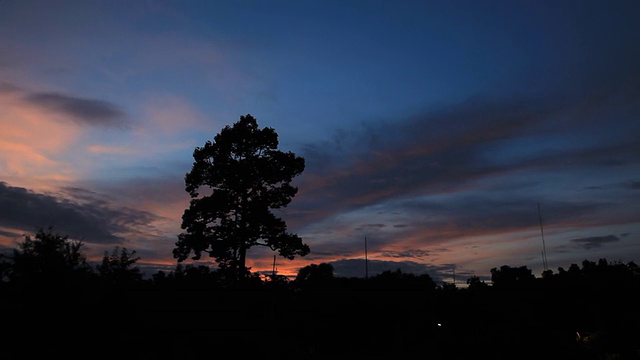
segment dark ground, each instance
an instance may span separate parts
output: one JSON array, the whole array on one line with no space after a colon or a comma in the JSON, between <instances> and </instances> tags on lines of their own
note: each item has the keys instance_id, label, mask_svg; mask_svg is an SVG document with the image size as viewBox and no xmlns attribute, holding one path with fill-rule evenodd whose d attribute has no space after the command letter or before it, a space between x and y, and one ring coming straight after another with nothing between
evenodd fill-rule
<instances>
[{"instance_id":1,"label":"dark ground","mask_svg":"<svg viewBox=\"0 0 640 360\"><path fill-rule=\"evenodd\" d=\"M42 292L4 298L1 311L4 315L3 358L121 359L211 359L236 354L242 358L279 359L319 359L352 357L375 359L640 359L639 312L636 302L636 295L620 289L614 292L598 293L573 289L548 291L532 290L478 291L456 290L452 291L366 290L325 289L298 291L266 288L257 290L222 290L200 291L190 290L80 291L63 294Z\"/></svg>"}]
</instances>

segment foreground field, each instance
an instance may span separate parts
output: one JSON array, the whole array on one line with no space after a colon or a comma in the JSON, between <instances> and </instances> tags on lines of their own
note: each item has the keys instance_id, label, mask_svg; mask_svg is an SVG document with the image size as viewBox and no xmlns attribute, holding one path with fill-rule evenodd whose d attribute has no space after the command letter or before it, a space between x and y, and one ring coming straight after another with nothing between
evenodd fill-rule
<instances>
[{"instance_id":1,"label":"foreground field","mask_svg":"<svg viewBox=\"0 0 640 360\"><path fill-rule=\"evenodd\" d=\"M479 291L460 289L356 289L334 288L296 290L266 287L252 290L171 290L145 289L93 292L81 291L63 294L34 293L28 298L6 298L3 307L5 315L4 327L9 334L3 350L12 357L29 358L59 356L63 358L158 359L189 359L212 358L232 354L245 358L302 359L322 359L339 357L455 359L638 359L640 346L637 322L639 313L631 289L612 289L607 293L596 293L589 289L520 289L498 290L490 288Z\"/></svg>"}]
</instances>

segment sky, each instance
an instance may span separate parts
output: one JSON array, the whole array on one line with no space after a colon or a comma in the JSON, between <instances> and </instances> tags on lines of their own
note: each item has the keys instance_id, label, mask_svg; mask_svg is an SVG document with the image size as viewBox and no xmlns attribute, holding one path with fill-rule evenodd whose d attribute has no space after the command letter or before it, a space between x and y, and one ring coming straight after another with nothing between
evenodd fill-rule
<instances>
[{"instance_id":1,"label":"sky","mask_svg":"<svg viewBox=\"0 0 640 360\"><path fill-rule=\"evenodd\" d=\"M149 274L176 269L172 253L189 200L183 179L193 164L193 150L248 113L256 118L260 127L273 127L279 135L279 149L305 157L306 170L293 181L299 190L288 207L275 210L312 250L306 257L276 259L278 273L291 276L308 264L331 263L336 276L361 277L391 270L431 275L436 281L463 283L473 275L489 281L491 268L527 266L538 277L546 265L552 270L588 261L640 262L640 22L640 1L161 1L65 1L0 0L0 249L11 251L28 235L46 227L83 242L88 259L97 261L117 246L137 251L139 265ZM248 263L252 271L272 272L274 251L264 248L251 248ZM192 263L216 267L211 258Z\"/></svg>"}]
</instances>

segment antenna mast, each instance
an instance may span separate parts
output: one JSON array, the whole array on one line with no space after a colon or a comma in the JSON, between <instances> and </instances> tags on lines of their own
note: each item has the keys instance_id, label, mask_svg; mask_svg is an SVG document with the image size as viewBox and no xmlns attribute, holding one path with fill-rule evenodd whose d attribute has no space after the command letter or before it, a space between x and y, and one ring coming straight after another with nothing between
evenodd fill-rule
<instances>
[{"instance_id":1,"label":"antenna mast","mask_svg":"<svg viewBox=\"0 0 640 360\"><path fill-rule=\"evenodd\" d=\"M542 221L540 206L539 202L537 205L538 209L539 220L541 235L543 248L542 255L543 265L544 271L548 270L548 266L546 253L546 249L544 235Z\"/></svg>"}]
</instances>

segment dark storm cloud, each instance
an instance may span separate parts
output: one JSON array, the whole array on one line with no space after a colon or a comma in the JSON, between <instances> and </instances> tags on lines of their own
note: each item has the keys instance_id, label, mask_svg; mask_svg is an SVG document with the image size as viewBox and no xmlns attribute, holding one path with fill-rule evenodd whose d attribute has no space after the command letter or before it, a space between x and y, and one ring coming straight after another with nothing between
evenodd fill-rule
<instances>
[{"instance_id":1,"label":"dark storm cloud","mask_svg":"<svg viewBox=\"0 0 640 360\"><path fill-rule=\"evenodd\" d=\"M33 232L40 228L52 227L58 232L91 243L119 244L126 241L120 234L135 232L139 228L148 226L151 221L157 218L154 214L127 208L109 208L104 201L93 197L88 197L88 192L83 192L85 197L83 202L77 202L51 195L34 192L24 188L10 186L6 183L0 181L0 226ZM75 193L81 189L74 189Z\"/></svg>"},{"instance_id":2,"label":"dark storm cloud","mask_svg":"<svg viewBox=\"0 0 640 360\"><path fill-rule=\"evenodd\" d=\"M573 243L577 244L581 247L587 250L595 248L600 248L605 244L619 241L621 239L615 235L608 235L604 236L597 236L580 238L569 240Z\"/></svg>"},{"instance_id":3,"label":"dark storm cloud","mask_svg":"<svg viewBox=\"0 0 640 360\"><path fill-rule=\"evenodd\" d=\"M127 124L124 119L125 113L116 105L107 101L97 99L83 98L55 92L41 92L28 94L24 100L31 104L47 110L55 111L62 115L67 116L73 121L82 125L113 127L123 127Z\"/></svg>"}]
</instances>

